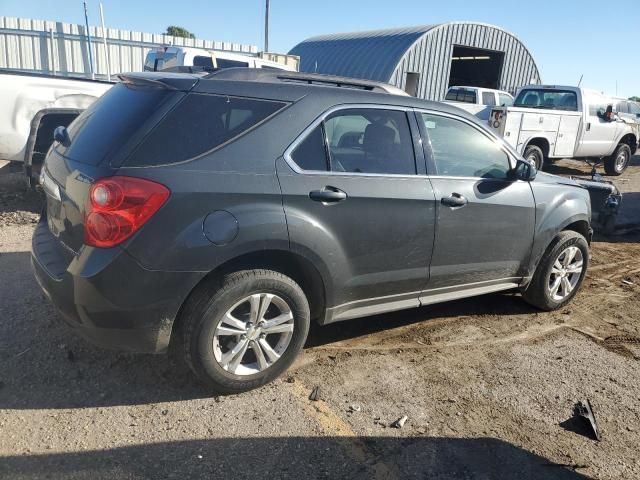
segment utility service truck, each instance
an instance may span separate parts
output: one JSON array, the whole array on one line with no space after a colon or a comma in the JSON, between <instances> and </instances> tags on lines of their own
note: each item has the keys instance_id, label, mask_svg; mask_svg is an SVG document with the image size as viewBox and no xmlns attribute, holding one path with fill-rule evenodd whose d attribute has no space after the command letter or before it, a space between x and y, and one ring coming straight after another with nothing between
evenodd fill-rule
<instances>
[{"instance_id":1,"label":"utility service truck","mask_svg":"<svg viewBox=\"0 0 640 480\"><path fill-rule=\"evenodd\" d=\"M534 163L538 169L542 169L546 162L562 158L578 158L592 161L596 164L603 162L605 171L608 175L620 175L629 164L631 156L637 151L640 124L634 120L618 116L614 110L615 100L596 91L578 87L538 85L531 85L520 88L512 107L494 107L488 120L489 127L526 158Z\"/></svg>"}]
</instances>

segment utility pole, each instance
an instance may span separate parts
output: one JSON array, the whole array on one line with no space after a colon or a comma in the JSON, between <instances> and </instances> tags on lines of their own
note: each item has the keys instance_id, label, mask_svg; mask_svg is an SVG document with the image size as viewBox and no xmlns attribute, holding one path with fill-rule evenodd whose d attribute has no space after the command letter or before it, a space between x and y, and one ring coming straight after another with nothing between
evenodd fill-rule
<instances>
[{"instance_id":1,"label":"utility pole","mask_svg":"<svg viewBox=\"0 0 640 480\"><path fill-rule=\"evenodd\" d=\"M269 51L269 22L270 4L270 0L266 0L265 17L265 34L264 47L264 51L267 52Z\"/></svg>"},{"instance_id":2,"label":"utility pole","mask_svg":"<svg viewBox=\"0 0 640 480\"><path fill-rule=\"evenodd\" d=\"M104 17L103 6L102 2L100 0L99 5L100 15L102 31L103 43L105 54L107 69L107 80L111 82L110 61L110 54L109 49L107 43L107 35L105 27Z\"/></svg>"},{"instance_id":3,"label":"utility pole","mask_svg":"<svg viewBox=\"0 0 640 480\"><path fill-rule=\"evenodd\" d=\"M95 79L95 75L93 62L92 45L89 27L88 19L87 4L86 0L83 1L84 9L85 21L86 33L88 44L88 52L90 65L91 77L93 79Z\"/></svg>"}]
</instances>

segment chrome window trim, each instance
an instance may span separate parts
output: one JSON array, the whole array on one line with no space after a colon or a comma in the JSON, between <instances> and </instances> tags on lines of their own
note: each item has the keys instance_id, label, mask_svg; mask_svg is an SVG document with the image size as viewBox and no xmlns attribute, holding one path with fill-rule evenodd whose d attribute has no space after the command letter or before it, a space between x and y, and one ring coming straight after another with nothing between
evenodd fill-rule
<instances>
[{"instance_id":1,"label":"chrome window trim","mask_svg":"<svg viewBox=\"0 0 640 480\"><path fill-rule=\"evenodd\" d=\"M358 109L389 110L402 111L407 115L414 110L413 107L390 105L386 105L359 103L353 104L342 104L331 107L314 120L310 125L303 130L284 152L283 157L287 164L298 174L312 175L354 177L374 177L397 178L428 178L428 175L414 174L394 174L355 172L345 172L314 170L306 170L299 167L292 158L292 154L299 144L303 142L311 132L321 124L329 116L336 112L343 110ZM414 151L414 163L417 169L417 159ZM409 118L407 117L408 128L411 129Z\"/></svg>"},{"instance_id":2,"label":"chrome window trim","mask_svg":"<svg viewBox=\"0 0 640 480\"><path fill-rule=\"evenodd\" d=\"M491 132L483 130L480 126L469 120L458 115L431 109L415 108L414 111L419 114L423 113L451 118L463 122L482 134L491 141L499 146L502 151L506 154L510 165L513 170L517 165L518 155L514 152L511 149L505 141ZM481 177L463 177L466 178L479 178L485 180L487 180ZM437 174L431 176L432 178L439 176ZM462 177L458 177L452 176L455 178L464 178ZM429 146L431 147L429 138Z\"/></svg>"}]
</instances>

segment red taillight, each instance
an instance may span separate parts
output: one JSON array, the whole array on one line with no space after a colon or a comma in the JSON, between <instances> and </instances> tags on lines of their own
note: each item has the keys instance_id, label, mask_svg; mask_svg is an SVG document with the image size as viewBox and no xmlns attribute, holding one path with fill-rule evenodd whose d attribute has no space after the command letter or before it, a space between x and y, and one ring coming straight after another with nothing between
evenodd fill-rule
<instances>
[{"instance_id":1,"label":"red taillight","mask_svg":"<svg viewBox=\"0 0 640 480\"><path fill-rule=\"evenodd\" d=\"M106 248L112 247L124 241L139 229L163 205L170 195L169 189L163 185L152 181L139 178L120 176L115 176L99 180L90 187L85 216L85 244L90 246Z\"/></svg>"}]
</instances>

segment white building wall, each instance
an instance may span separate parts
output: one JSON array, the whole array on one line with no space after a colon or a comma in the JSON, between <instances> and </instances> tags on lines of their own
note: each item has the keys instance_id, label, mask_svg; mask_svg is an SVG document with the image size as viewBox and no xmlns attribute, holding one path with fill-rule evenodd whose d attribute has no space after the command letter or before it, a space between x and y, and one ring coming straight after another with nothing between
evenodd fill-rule
<instances>
[{"instance_id":1,"label":"white building wall","mask_svg":"<svg viewBox=\"0 0 640 480\"><path fill-rule=\"evenodd\" d=\"M0 68L12 69L58 75L90 77L89 46L87 39L85 26L60 22L0 16ZM248 54L255 54L259 51L256 46L236 43L197 39L190 39L165 35L106 28L107 46L110 56L111 74L135 71L142 71L146 54L150 48L169 44L227 51ZM103 41L103 32L101 27L90 26L91 48L93 55L94 70L97 78L105 78L107 73L107 57Z\"/></svg>"}]
</instances>

